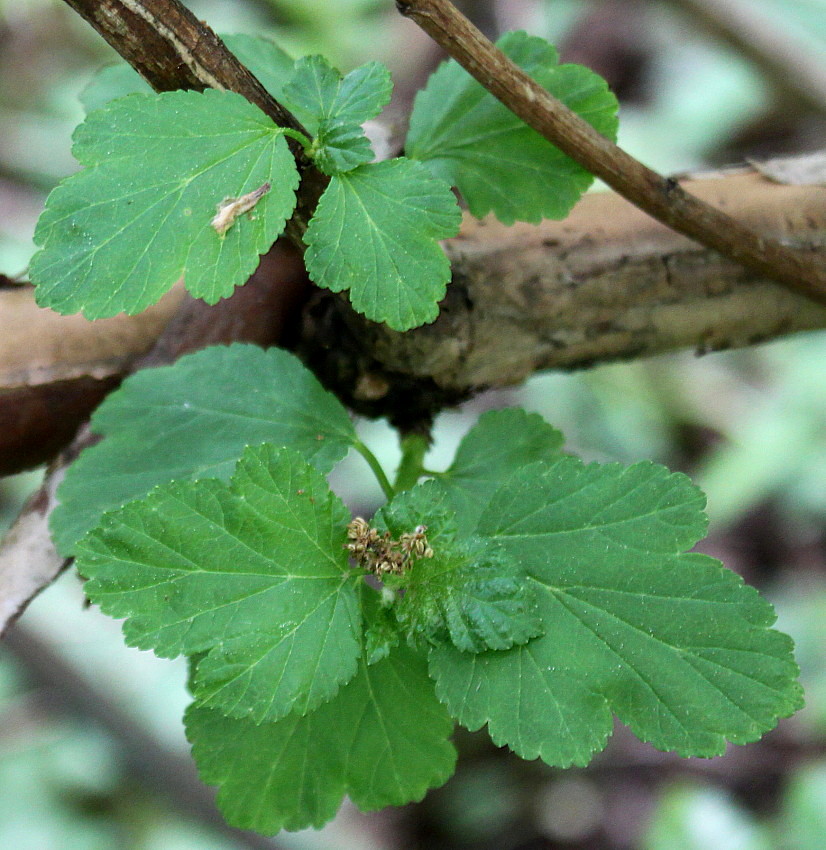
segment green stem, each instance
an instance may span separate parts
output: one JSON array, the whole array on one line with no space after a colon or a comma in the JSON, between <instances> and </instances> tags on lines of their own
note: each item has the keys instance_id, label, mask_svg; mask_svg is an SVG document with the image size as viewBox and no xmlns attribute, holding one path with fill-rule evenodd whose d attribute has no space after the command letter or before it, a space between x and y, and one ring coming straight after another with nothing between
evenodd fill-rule
<instances>
[{"instance_id":1,"label":"green stem","mask_svg":"<svg viewBox=\"0 0 826 850\"><path fill-rule=\"evenodd\" d=\"M310 157L310 150L313 145L313 141L307 136L299 131L289 128L281 128L284 135L294 139L300 143L304 149L304 150Z\"/></svg>"},{"instance_id":2,"label":"green stem","mask_svg":"<svg viewBox=\"0 0 826 850\"><path fill-rule=\"evenodd\" d=\"M423 460L429 445L428 440L425 436L418 434L409 434L401 439L402 456L394 485L396 492L400 492L412 488L424 474Z\"/></svg>"},{"instance_id":3,"label":"green stem","mask_svg":"<svg viewBox=\"0 0 826 850\"><path fill-rule=\"evenodd\" d=\"M375 475L387 499L392 501L395 491L387 476L378 460L369 448L358 439L353 446L362 456L366 461Z\"/></svg>"}]
</instances>

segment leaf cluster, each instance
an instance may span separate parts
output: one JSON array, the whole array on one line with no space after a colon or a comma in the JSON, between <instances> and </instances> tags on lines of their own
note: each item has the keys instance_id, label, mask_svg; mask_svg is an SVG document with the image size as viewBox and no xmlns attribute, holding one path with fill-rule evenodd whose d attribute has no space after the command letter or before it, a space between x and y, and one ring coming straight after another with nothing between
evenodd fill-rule
<instances>
[{"instance_id":1,"label":"leaf cluster","mask_svg":"<svg viewBox=\"0 0 826 850\"><path fill-rule=\"evenodd\" d=\"M790 639L772 629L772 607L714 559L688 551L705 532L704 497L686 478L651 463L588 465L562 452L562 436L539 417L514 409L485 414L463 440L449 470L425 471L422 444L405 454L395 489L384 480L389 502L369 520L351 515L324 477L351 448L378 466L340 403L290 353L235 345L208 349L130 378L95 413L91 427L104 437L71 467L59 491L51 527L62 554L75 557L90 599L123 622L127 642L166 657L189 656L193 701L185 722L201 775L220 787L218 801L231 824L266 832L320 825L333 816L345 793L365 810L417 800L454 771L453 724L487 729L495 742L552 765L584 764L606 744L615 715L658 748L707 757L756 738L801 704ZM153 94L123 67L105 72L83 96L90 113L75 135L74 153L84 168L53 191L37 229L31 272L40 304L94 318L139 311L160 298L182 275L189 292L213 304L244 282L292 216L300 177L286 138L293 138L329 180L304 237L307 272L318 285L348 293L354 309L401 332L434 319L451 270L439 241L455 235L461 217L452 186L478 217L492 212L506 223L564 216L593 178L495 101L452 61L441 66L416 101L404 156L376 163L364 127L388 102L392 86L387 69L373 62L343 76L320 56L293 60L266 40L234 36L229 45L310 133L281 128L239 95L218 91ZM558 64L555 50L540 39L513 32L499 45L519 66L609 137L616 132L616 102L601 79L584 68Z\"/></svg>"},{"instance_id":2,"label":"leaf cluster","mask_svg":"<svg viewBox=\"0 0 826 850\"><path fill-rule=\"evenodd\" d=\"M347 291L355 310L400 332L434 320L450 276L450 264L439 242L456 235L462 217L451 187L456 187L475 216L492 212L505 222L565 216L593 177L521 122L453 62L444 63L415 101L405 155L377 163L363 126L377 116L390 99L393 85L386 67L374 61L343 76L320 55L293 60L266 39L232 35L227 43L279 101L299 118L311 137L280 127L240 96L226 91L151 93L133 71L121 65L103 72L82 96L90 115L75 133L73 152L83 168L52 191L34 237L40 248L29 267L39 303L63 313L81 312L91 319L141 311L156 301L181 277L191 294L213 304L247 281L262 255L281 234L296 205L299 174L286 140L293 137L329 181L304 236L307 272L315 283L336 292ZM499 46L537 80L609 137L616 132L616 102L599 76L580 66L558 65L556 51L540 38L513 32L502 39Z\"/></svg>"},{"instance_id":3,"label":"leaf cluster","mask_svg":"<svg viewBox=\"0 0 826 850\"><path fill-rule=\"evenodd\" d=\"M561 451L562 436L538 416L514 409L487 413L463 440L450 468L395 494L371 520L353 519L323 476L350 447L365 452L344 409L293 356L236 344L195 353L168 367L135 375L105 402L92 425L105 436L67 473L52 526L66 554L74 555L91 600L124 623L127 642L167 657L191 656L193 704L185 718L196 761L205 781L219 785L219 803L231 824L266 832L320 825L333 815L345 793L365 810L417 800L452 774L456 755L449 738L455 721L472 730L486 725L494 742L552 765L584 764L606 743L615 714L647 742L686 755L715 756L727 743L752 741L801 704L789 638L771 629L774 612L751 588L709 556L686 552L704 532L703 496L687 479L652 463L587 465ZM243 411L234 400L241 375L261 388L256 407ZM371 548L405 553L389 571L374 569L378 559L358 556ZM168 468L169 428L185 439L188 449L175 468Z\"/></svg>"}]
</instances>

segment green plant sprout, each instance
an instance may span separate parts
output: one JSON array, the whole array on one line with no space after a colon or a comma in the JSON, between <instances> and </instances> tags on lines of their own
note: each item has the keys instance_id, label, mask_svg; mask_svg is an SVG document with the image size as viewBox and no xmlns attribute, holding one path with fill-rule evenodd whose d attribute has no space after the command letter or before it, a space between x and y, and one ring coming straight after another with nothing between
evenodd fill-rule
<instances>
[{"instance_id":1,"label":"green plant sprout","mask_svg":"<svg viewBox=\"0 0 826 850\"><path fill-rule=\"evenodd\" d=\"M689 551L705 532L704 495L683 475L654 464L587 464L563 451L563 436L539 417L514 408L486 413L466 435L447 471L426 469L426 438L404 434L401 462L393 481L358 435L346 409L293 354L236 343L207 349L132 376L97 409L91 427L104 438L70 467L50 524L60 553L74 557L90 599L123 624L127 643L167 657L189 656L193 702L186 715L187 732L202 779L220 787L218 801L229 823L266 833L321 825L334 816L345 793L365 811L416 800L448 779L455 768L454 725L487 730L496 744L555 766L585 765L607 742L615 715L645 741L685 756L717 756L728 743L752 742L802 705L790 638L773 630L773 608L716 559ZM456 234L462 219L454 188L476 217L492 213L505 223L564 217L594 178L519 120L452 61L443 64L416 99L404 156L377 162L362 127L387 105L392 87L387 69L373 62L343 76L318 55L293 61L267 40L236 36L227 42L310 134L280 127L242 96L225 91L149 93L136 74L121 67L107 71L85 94L90 113L75 135L74 154L84 167L52 192L38 226L31 275L40 305L93 318L138 312L158 300L182 274L189 293L213 304L244 283L294 213L299 174L288 138L330 179L304 235L306 269L316 285L347 294L355 311L402 332L436 319L451 272L440 241ZM555 48L534 36L510 32L498 44L518 65L606 136L616 134L616 101L601 78L583 67L558 64ZM382 488L386 502L372 518L352 517L325 477L351 448L361 454Z\"/></svg>"}]
</instances>

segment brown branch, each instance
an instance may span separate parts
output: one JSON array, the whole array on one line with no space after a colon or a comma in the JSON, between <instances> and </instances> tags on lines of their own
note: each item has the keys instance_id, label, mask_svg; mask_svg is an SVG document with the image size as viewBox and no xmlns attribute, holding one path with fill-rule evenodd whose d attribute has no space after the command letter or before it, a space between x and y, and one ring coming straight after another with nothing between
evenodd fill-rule
<instances>
[{"instance_id":1,"label":"brown branch","mask_svg":"<svg viewBox=\"0 0 826 850\"><path fill-rule=\"evenodd\" d=\"M751 4L744 3L739 0L669 0L670 4L699 23L709 34L731 46L755 65L780 95L819 115L826 117L826 65L821 57L816 56L798 40L783 32L783 27L763 14Z\"/></svg>"},{"instance_id":2,"label":"brown branch","mask_svg":"<svg viewBox=\"0 0 826 850\"><path fill-rule=\"evenodd\" d=\"M422 28L479 82L526 123L642 210L673 229L728 257L821 303L826 303L826 267L819 253L792 249L755 231L683 190L676 181L664 178L642 164L597 132L584 120L551 95L506 57L446 0L397 0L398 9Z\"/></svg>"},{"instance_id":3,"label":"brown branch","mask_svg":"<svg viewBox=\"0 0 826 850\"><path fill-rule=\"evenodd\" d=\"M136 316L122 316L91 322L78 315L63 316L35 304L31 286L0 287L0 475L13 474L49 461L69 442L103 397L117 385L124 375L136 368L170 360L173 354L155 349L152 363L139 359L153 347L167 324L174 319L180 330L164 335L180 346L179 338L185 333L191 341L190 349L211 344L213 333L225 334L220 324L214 324L211 312L205 312L202 322L184 329L179 324L192 318L188 310L175 319L176 312L187 300L180 283L155 306ZM286 316L298 313L297 297L305 298L308 290L300 260L281 246L264 257L250 281L234 295L231 306L240 338L253 339L265 327L267 338L280 338ZM268 283L274 279L287 283L282 290L273 290Z\"/></svg>"},{"instance_id":4,"label":"brown branch","mask_svg":"<svg viewBox=\"0 0 826 850\"><path fill-rule=\"evenodd\" d=\"M92 323L79 316L63 316L35 305L32 287L24 286L0 287L0 475L12 474L48 462L71 440L81 422L85 421L103 397L117 385L133 360L150 349L182 300L183 288L178 286L158 303L137 317L120 316Z\"/></svg>"},{"instance_id":5,"label":"brown branch","mask_svg":"<svg viewBox=\"0 0 826 850\"><path fill-rule=\"evenodd\" d=\"M34 288L28 285L0 287L0 392L86 378L102 380L123 374L130 358L141 355L151 348L170 319L180 306L184 295L183 287L179 283L156 304L136 316L121 315L92 322L79 315L65 316L37 305L34 299Z\"/></svg>"},{"instance_id":6,"label":"brown branch","mask_svg":"<svg viewBox=\"0 0 826 850\"><path fill-rule=\"evenodd\" d=\"M690 347L699 350L740 346L805 329L826 327L826 310L663 227L613 193L587 194L566 221L506 228L489 219L479 223L467 216L459 237L445 244L452 261L453 279L439 321L409 334L394 334L354 315L342 300L320 293L308 313L301 349L333 388L366 414L392 413L392 386L397 385L398 407L410 409L412 397L438 390L448 404L482 386L507 386L540 368L571 368ZM28 287L11 292L0 289L0 342L8 332L11 345L0 350L0 466L19 469L25 455L44 452L37 443L61 425L45 396L58 384L64 394L83 391L82 381L118 380L134 358L152 344L151 327L144 327L145 315L92 323L36 308ZM690 178L691 191L753 227L790 245L814 247L826 243L826 189L816 185L781 185L751 169ZM11 404L22 379L43 417L36 420L42 436L25 429L23 405ZM799 173L799 158L774 161L768 170L786 175ZM812 166L792 179L817 182L825 178ZM14 307L12 324L3 323L7 305Z\"/></svg>"},{"instance_id":7,"label":"brown branch","mask_svg":"<svg viewBox=\"0 0 826 850\"><path fill-rule=\"evenodd\" d=\"M458 237L446 243L454 276L436 322L401 335L362 319L326 295L318 295L305 330L304 352L334 391L343 395L351 406L369 415L386 414L398 420L407 411L421 414L464 399L480 389L513 385L541 369L574 369L619 359L634 359L688 347L703 352L748 345L802 330L826 327L825 308L675 233L610 192L587 195L565 221L505 227L491 218L479 222L467 217ZM749 168L687 181L693 193L776 239L821 253L826 245L826 190L820 186L794 186L773 182ZM322 350L313 336L315 329L335 328L339 341L334 349Z\"/></svg>"}]
</instances>

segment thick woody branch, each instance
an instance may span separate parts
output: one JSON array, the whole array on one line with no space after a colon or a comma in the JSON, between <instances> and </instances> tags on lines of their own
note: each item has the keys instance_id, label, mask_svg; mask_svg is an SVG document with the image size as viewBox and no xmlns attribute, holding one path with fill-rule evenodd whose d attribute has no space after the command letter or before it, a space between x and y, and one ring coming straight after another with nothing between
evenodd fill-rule
<instances>
[{"instance_id":1,"label":"thick woody branch","mask_svg":"<svg viewBox=\"0 0 826 850\"><path fill-rule=\"evenodd\" d=\"M482 85L530 126L628 200L662 223L745 266L761 276L778 281L795 291L826 305L826 265L817 253L797 250L754 230L682 189L676 181L665 178L648 168L594 130L591 126L543 88L512 62L487 39L447 0L396 0L401 13L415 21Z\"/></svg>"},{"instance_id":2,"label":"thick woody branch","mask_svg":"<svg viewBox=\"0 0 826 850\"><path fill-rule=\"evenodd\" d=\"M0 286L0 475L12 474L49 461L73 436L79 424L85 420L106 394L116 386L132 362L150 349L182 300L183 288L178 286L157 304L137 317L120 316L92 323L79 316L63 316L35 304L31 286Z\"/></svg>"},{"instance_id":3,"label":"thick woody branch","mask_svg":"<svg viewBox=\"0 0 826 850\"><path fill-rule=\"evenodd\" d=\"M826 310L658 224L613 193L587 195L566 221L506 228L489 219L479 223L467 216L460 235L445 246L452 259L453 277L441 315L434 324L406 334L395 334L354 315L342 300L321 292L307 310L301 352L318 367L330 386L364 413L392 413L393 405L410 410L412 399L424 395L427 408L461 399L480 387L510 385L539 369L570 368L688 348L700 351L741 346L806 329L826 327ZM67 419L49 414L48 392L83 392L83 385L119 379L132 361L150 347L174 305L175 293L145 314L93 323L35 308L30 288L0 291L0 360L0 467L10 471L41 448L12 393L26 393L38 414L31 421L50 433ZM826 244L826 188L816 185L791 186L775 182L752 169L687 180L692 192L774 238L810 251ZM772 170L789 174L800 160L775 161ZM255 279L274 273L272 257Z\"/></svg>"},{"instance_id":4,"label":"thick woody branch","mask_svg":"<svg viewBox=\"0 0 826 850\"><path fill-rule=\"evenodd\" d=\"M438 319L432 324L401 335L364 320L322 295L312 307L303 348L309 353L318 348L313 327L334 327L340 343L314 365L336 391L349 394L348 403L368 414L387 413L402 425L405 410L413 417L463 399L482 388L512 385L541 369L574 369L619 359L633 359L688 347L702 352L749 345L797 331L826 327L826 308L691 241L656 222L613 193L586 195L566 221L505 227L490 218L480 222L467 218L459 236L445 245L452 261L453 279ZM826 187L777 184L749 168L737 173L686 181L692 192L773 238L820 256L826 246Z\"/></svg>"}]
</instances>

